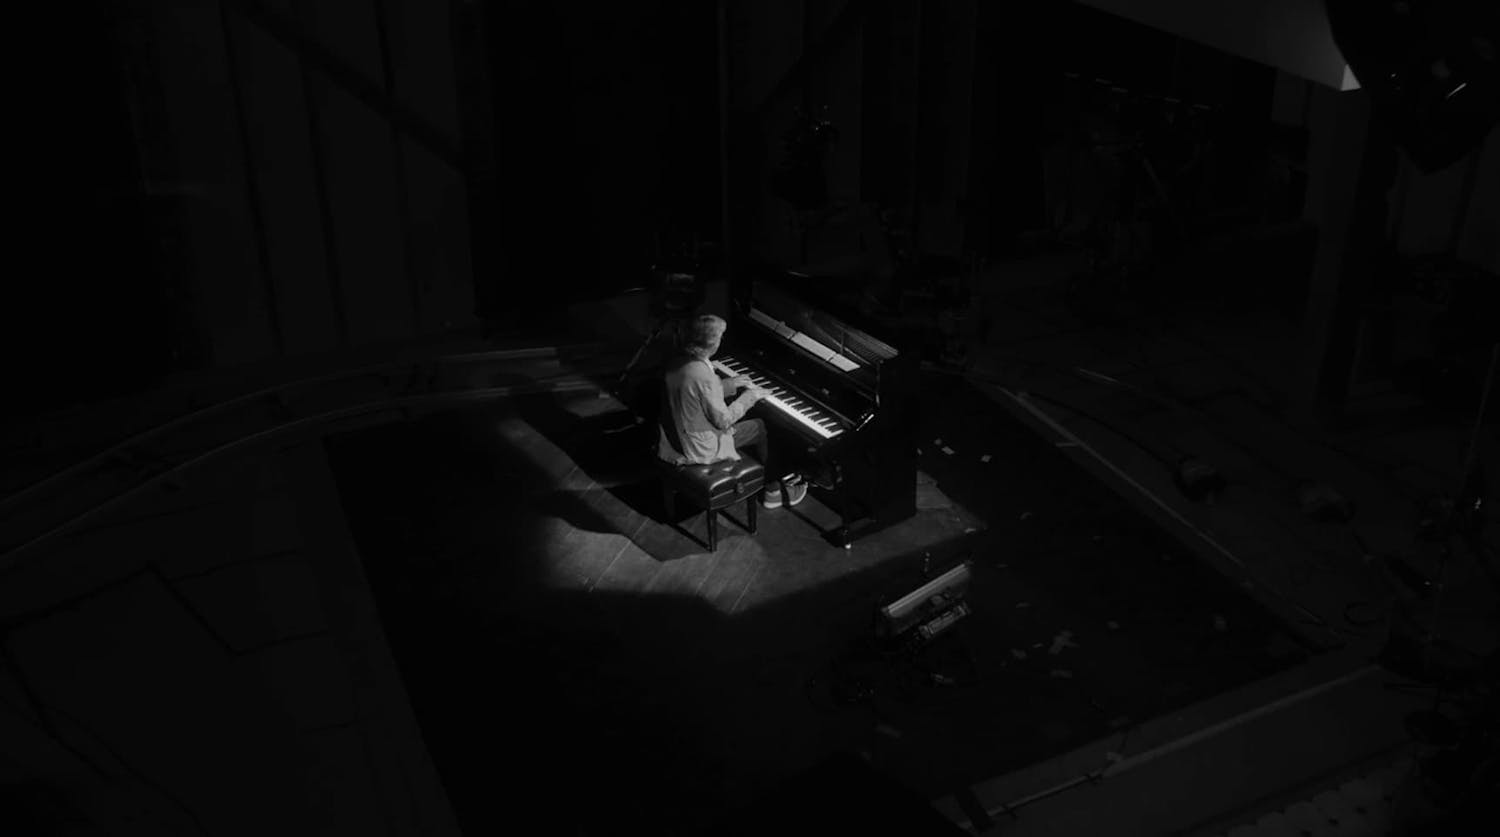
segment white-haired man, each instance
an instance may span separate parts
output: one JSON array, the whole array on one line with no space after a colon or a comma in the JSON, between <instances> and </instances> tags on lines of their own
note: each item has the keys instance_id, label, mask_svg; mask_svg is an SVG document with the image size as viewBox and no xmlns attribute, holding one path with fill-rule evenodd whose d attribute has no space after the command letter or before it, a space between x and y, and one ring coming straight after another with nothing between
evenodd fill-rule
<instances>
[{"instance_id":1,"label":"white-haired man","mask_svg":"<svg viewBox=\"0 0 1500 837\"><path fill-rule=\"evenodd\" d=\"M746 412L768 394L743 376L721 379L709 361L719 349L728 322L715 315L699 315L687 324L682 355L669 364L665 375L665 403L676 438L669 438L666 422L662 422L658 450L660 458L678 464L704 464L740 458L739 448L751 450L762 465L768 465L769 439L762 419L743 419ZM798 476L768 481L761 502L767 508L798 504L806 497L807 487Z\"/></svg>"}]
</instances>

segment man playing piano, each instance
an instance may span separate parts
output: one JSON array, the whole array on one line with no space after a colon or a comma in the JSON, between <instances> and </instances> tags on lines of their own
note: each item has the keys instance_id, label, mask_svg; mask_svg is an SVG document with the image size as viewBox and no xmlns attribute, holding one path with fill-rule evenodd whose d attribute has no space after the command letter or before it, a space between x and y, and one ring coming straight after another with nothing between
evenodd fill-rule
<instances>
[{"instance_id":1,"label":"man playing piano","mask_svg":"<svg viewBox=\"0 0 1500 837\"><path fill-rule=\"evenodd\" d=\"M769 394L742 375L721 380L709 361L719 349L728 322L715 315L700 315L688 323L683 341L683 354L668 365L665 377L665 408L670 416L677 439L668 439L666 422L662 423L657 454L664 460L679 464L704 464L740 458L738 449L748 447L762 465L768 465L769 439L762 419L743 419L746 412ZM767 482L761 504L767 509L799 504L806 496L807 487L796 474Z\"/></svg>"}]
</instances>

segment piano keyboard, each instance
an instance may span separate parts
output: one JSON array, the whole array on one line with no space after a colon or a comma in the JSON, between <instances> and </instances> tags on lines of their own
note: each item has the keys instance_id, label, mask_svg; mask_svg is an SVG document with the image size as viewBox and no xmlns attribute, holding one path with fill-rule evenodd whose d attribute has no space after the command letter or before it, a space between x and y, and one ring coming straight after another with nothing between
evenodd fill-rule
<instances>
[{"instance_id":1,"label":"piano keyboard","mask_svg":"<svg viewBox=\"0 0 1500 837\"><path fill-rule=\"evenodd\" d=\"M821 438L830 440L844 432L842 423L804 399L800 399L787 390L774 384L768 379L751 371L747 366L731 357L726 356L710 361L714 368L729 377L746 375L754 385L771 393L762 402L780 411Z\"/></svg>"}]
</instances>

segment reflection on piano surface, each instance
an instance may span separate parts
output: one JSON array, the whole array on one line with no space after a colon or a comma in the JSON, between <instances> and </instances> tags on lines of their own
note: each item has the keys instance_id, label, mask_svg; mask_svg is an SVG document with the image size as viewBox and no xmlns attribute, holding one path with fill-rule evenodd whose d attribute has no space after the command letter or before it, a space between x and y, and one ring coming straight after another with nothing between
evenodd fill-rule
<instances>
[{"instance_id":1,"label":"reflection on piano surface","mask_svg":"<svg viewBox=\"0 0 1500 837\"><path fill-rule=\"evenodd\" d=\"M829 535L834 542L847 545L856 538L915 514L917 414L914 358L829 312L805 303L791 289L794 278L788 281L757 280L737 287L729 332L713 365L723 377L743 375L771 394L751 411L765 418L773 433L792 433L801 445L774 444L773 450L801 450L798 461L778 464L822 476L812 488L822 501L841 515L841 525Z\"/></svg>"}]
</instances>

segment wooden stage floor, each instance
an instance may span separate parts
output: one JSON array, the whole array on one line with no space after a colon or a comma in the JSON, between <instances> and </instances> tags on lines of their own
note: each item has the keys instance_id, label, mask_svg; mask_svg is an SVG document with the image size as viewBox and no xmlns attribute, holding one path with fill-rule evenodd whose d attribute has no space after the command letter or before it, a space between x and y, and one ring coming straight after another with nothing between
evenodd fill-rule
<instances>
[{"instance_id":1,"label":"wooden stage floor","mask_svg":"<svg viewBox=\"0 0 1500 837\"><path fill-rule=\"evenodd\" d=\"M1175 539L996 403L960 380L926 381L918 515L845 550L828 545L818 533L833 517L813 499L794 509L763 511L757 536L721 523L719 551L705 552L701 514L673 526L663 521L642 434L619 402L590 395L535 395L347 433L326 442L341 495L426 739L467 832L482 833L528 824L523 833L712 833L785 781L835 753L856 753L876 771L929 799L1086 743L1299 663L1316 650ZM964 557L976 562L970 616L918 657L893 659L867 653L872 611Z\"/></svg>"}]
</instances>

